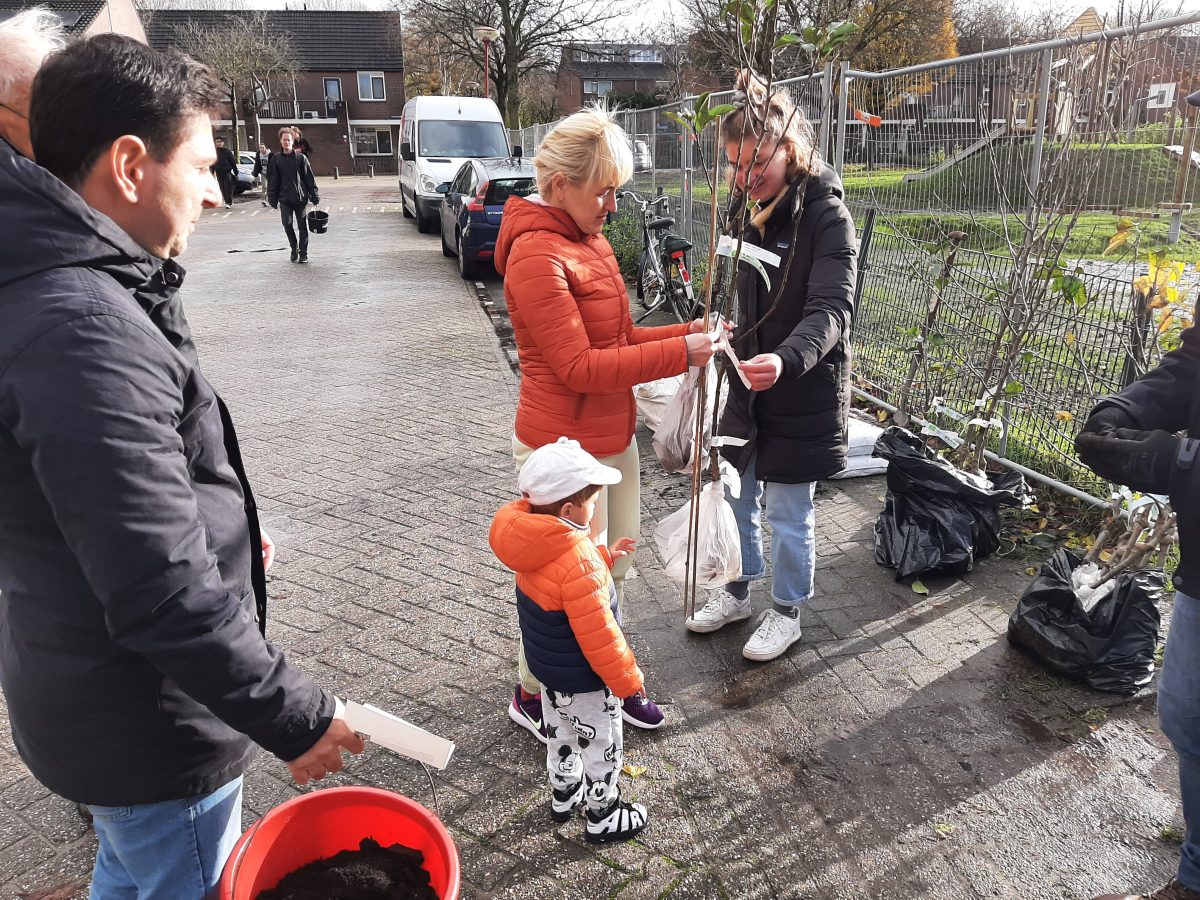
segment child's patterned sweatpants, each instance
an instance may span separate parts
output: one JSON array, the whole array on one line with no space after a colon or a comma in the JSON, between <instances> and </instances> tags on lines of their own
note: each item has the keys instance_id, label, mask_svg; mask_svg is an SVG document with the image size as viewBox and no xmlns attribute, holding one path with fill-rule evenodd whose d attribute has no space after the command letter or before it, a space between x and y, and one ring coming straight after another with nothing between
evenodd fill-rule
<instances>
[{"instance_id":1,"label":"child's patterned sweatpants","mask_svg":"<svg viewBox=\"0 0 1200 900\"><path fill-rule=\"evenodd\" d=\"M596 691L577 693L564 693L542 686L542 708L548 736L547 767L551 787L563 793L571 792L582 780L586 780L585 796L588 809L597 812L607 809L619 795L619 779L623 761L621 702L606 688Z\"/></svg>"}]
</instances>

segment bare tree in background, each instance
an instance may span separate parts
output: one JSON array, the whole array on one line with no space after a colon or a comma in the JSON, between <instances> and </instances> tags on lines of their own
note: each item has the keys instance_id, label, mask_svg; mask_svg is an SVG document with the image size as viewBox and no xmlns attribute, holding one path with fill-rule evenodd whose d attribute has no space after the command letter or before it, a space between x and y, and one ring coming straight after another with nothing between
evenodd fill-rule
<instances>
[{"instance_id":1,"label":"bare tree in background","mask_svg":"<svg viewBox=\"0 0 1200 900\"><path fill-rule=\"evenodd\" d=\"M556 66L561 46L574 40L600 38L599 31L628 11L625 0L428 0L403 0L408 31L419 39L442 36L455 54L471 61L482 82L482 46L472 33L478 25L491 25L501 32L491 46L490 76L500 108L508 125L515 128L521 117L521 79L531 72Z\"/></svg>"},{"instance_id":2,"label":"bare tree in background","mask_svg":"<svg viewBox=\"0 0 1200 900\"><path fill-rule=\"evenodd\" d=\"M285 33L270 32L266 15L261 12L237 12L218 25L206 25L196 20L174 27L174 44L209 67L230 93L233 149L236 156L239 149L237 125L242 102L253 97L256 87L269 85L272 77L294 75L294 53L289 36Z\"/></svg>"},{"instance_id":3,"label":"bare tree in background","mask_svg":"<svg viewBox=\"0 0 1200 900\"><path fill-rule=\"evenodd\" d=\"M963 55L1011 47L1054 38L1069 24L1072 17L1050 3L1029 11L1014 0L956 0L953 12L958 41L958 52Z\"/></svg>"}]
</instances>

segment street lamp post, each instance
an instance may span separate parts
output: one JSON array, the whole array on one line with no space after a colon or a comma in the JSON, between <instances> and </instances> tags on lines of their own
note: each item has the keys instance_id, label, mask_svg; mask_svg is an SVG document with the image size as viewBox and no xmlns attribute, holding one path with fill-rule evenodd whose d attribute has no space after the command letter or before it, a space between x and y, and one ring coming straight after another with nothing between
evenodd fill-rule
<instances>
[{"instance_id":1,"label":"street lamp post","mask_svg":"<svg viewBox=\"0 0 1200 900\"><path fill-rule=\"evenodd\" d=\"M483 73L483 97L490 97L489 73L490 57L490 44L499 34L499 30L491 26L477 26L473 31L475 38L483 43L484 60Z\"/></svg>"}]
</instances>

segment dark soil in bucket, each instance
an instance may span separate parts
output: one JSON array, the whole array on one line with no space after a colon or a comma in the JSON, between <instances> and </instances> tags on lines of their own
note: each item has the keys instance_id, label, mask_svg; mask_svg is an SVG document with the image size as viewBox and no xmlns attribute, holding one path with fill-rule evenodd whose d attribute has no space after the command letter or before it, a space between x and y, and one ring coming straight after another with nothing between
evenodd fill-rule
<instances>
[{"instance_id":1,"label":"dark soil in bucket","mask_svg":"<svg viewBox=\"0 0 1200 900\"><path fill-rule=\"evenodd\" d=\"M429 874L423 867L423 853L400 844L383 847L372 838L363 838L359 850L344 850L331 857L310 862L285 876L276 887L259 893L256 900L438 900L437 894L430 886Z\"/></svg>"}]
</instances>

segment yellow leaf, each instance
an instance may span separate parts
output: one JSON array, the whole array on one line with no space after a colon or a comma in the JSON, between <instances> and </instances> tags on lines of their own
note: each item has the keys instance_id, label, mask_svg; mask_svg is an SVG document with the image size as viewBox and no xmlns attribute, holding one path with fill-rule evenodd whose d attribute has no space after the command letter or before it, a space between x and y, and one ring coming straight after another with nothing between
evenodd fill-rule
<instances>
[{"instance_id":1,"label":"yellow leaf","mask_svg":"<svg viewBox=\"0 0 1200 900\"><path fill-rule=\"evenodd\" d=\"M629 763L624 763L622 767L622 771L629 776L636 779L642 775L647 771L646 767Z\"/></svg>"},{"instance_id":2,"label":"yellow leaf","mask_svg":"<svg viewBox=\"0 0 1200 900\"><path fill-rule=\"evenodd\" d=\"M1039 530L1044 530L1048 523L1048 519L1044 517L1039 520L1038 526Z\"/></svg>"},{"instance_id":3,"label":"yellow leaf","mask_svg":"<svg viewBox=\"0 0 1200 900\"><path fill-rule=\"evenodd\" d=\"M1108 254L1124 245L1128 240L1130 233L1128 229L1119 230L1110 239L1103 253Z\"/></svg>"},{"instance_id":4,"label":"yellow leaf","mask_svg":"<svg viewBox=\"0 0 1200 900\"><path fill-rule=\"evenodd\" d=\"M1032 576L1037 575L1039 570L1037 566L1030 566L1025 568L1025 574Z\"/></svg>"},{"instance_id":5,"label":"yellow leaf","mask_svg":"<svg viewBox=\"0 0 1200 900\"><path fill-rule=\"evenodd\" d=\"M1108 562L1112 557L1112 551L1108 550L1102 550L1099 555L1100 560L1104 562Z\"/></svg>"},{"instance_id":6,"label":"yellow leaf","mask_svg":"<svg viewBox=\"0 0 1200 900\"><path fill-rule=\"evenodd\" d=\"M1148 295L1154 283L1149 276L1143 275L1135 279L1133 283L1134 288L1138 294L1144 297Z\"/></svg>"},{"instance_id":7,"label":"yellow leaf","mask_svg":"<svg viewBox=\"0 0 1200 900\"><path fill-rule=\"evenodd\" d=\"M1074 420L1073 414L1068 411L1062 410L1058 410L1055 414L1056 421L1061 422L1070 422Z\"/></svg>"},{"instance_id":8,"label":"yellow leaf","mask_svg":"<svg viewBox=\"0 0 1200 900\"><path fill-rule=\"evenodd\" d=\"M882 422L886 420L889 414L886 410L881 409L876 412L877 421Z\"/></svg>"},{"instance_id":9,"label":"yellow leaf","mask_svg":"<svg viewBox=\"0 0 1200 900\"><path fill-rule=\"evenodd\" d=\"M1040 510L1039 506L1035 504L1031 504L1028 508L1030 512L1036 514L1040 514Z\"/></svg>"},{"instance_id":10,"label":"yellow leaf","mask_svg":"<svg viewBox=\"0 0 1200 900\"><path fill-rule=\"evenodd\" d=\"M1076 340L1075 332L1069 332L1065 334L1064 339L1065 343L1069 346L1074 344Z\"/></svg>"},{"instance_id":11,"label":"yellow leaf","mask_svg":"<svg viewBox=\"0 0 1200 900\"><path fill-rule=\"evenodd\" d=\"M1173 318L1173 314L1171 310L1167 310L1160 319L1158 326L1158 333L1161 334L1165 332L1169 327Z\"/></svg>"}]
</instances>

